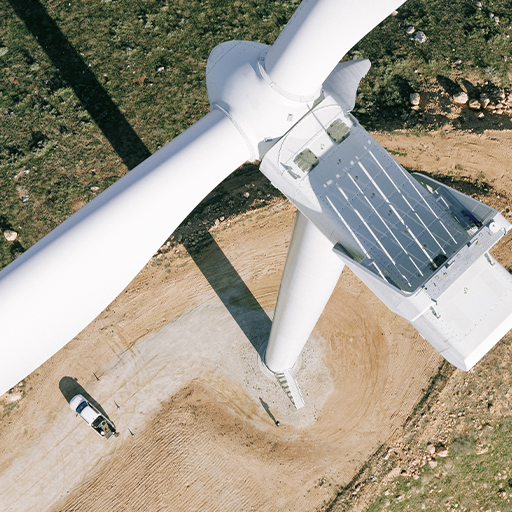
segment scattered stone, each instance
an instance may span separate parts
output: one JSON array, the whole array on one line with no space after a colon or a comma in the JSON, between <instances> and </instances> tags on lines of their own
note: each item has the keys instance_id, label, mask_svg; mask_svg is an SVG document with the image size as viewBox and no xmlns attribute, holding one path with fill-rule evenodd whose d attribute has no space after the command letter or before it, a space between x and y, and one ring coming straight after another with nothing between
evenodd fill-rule
<instances>
[{"instance_id":1,"label":"scattered stone","mask_svg":"<svg viewBox=\"0 0 512 512\"><path fill-rule=\"evenodd\" d=\"M162 66L158 68L157 71L160 72L164 71L166 69L164 68L166 67Z\"/></svg>"},{"instance_id":2,"label":"scattered stone","mask_svg":"<svg viewBox=\"0 0 512 512\"><path fill-rule=\"evenodd\" d=\"M30 196L27 193L25 196L24 194L21 198L22 202L24 203L28 201Z\"/></svg>"},{"instance_id":3,"label":"scattered stone","mask_svg":"<svg viewBox=\"0 0 512 512\"><path fill-rule=\"evenodd\" d=\"M474 110L480 110L481 106L481 104L479 100L474 99L469 101L469 108L473 109Z\"/></svg>"},{"instance_id":4,"label":"scattered stone","mask_svg":"<svg viewBox=\"0 0 512 512\"><path fill-rule=\"evenodd\" d=\"M461 91L453 96L453 102L459 105L463 105L467 104L469 99L467 93L463 91Z\"/></svg>"},{"instance_id":5,"label":"scattered stone","mask_svg":"<svg viewBox=\"0 0 512 512\"><path fill-rule=\"evenodd\" d=\"M5 230L3 233L6 240L10 242L11 242L15 241L18 235L18 233L12 230Z\"/></svg>"},{"instance_id":6,"label":"scattered stone","mask_svg":"<svg viewBox=\"0 0 512 512\"><path fill-rule=\"evenodd\" d=\"M462 60L459 58L455 60L454 63L454 64L458 65L462 64Z\"/></svg>"},{"instance_id":7,"label":"scattered stone","mask_svg":"<svg viewBox=\"0 0 512 512\"><path fill-rule=\"evenodd\" d=\"M419 93L413 93L411 94L410 95L410 101L413 106L417 106L419 105L421 101L421 97Z\"/></svg>"},{"instance_id":8,"label":"scattered stone","mask_svg":"<svg viewBox=\"0 0 512 512\"><path fill-rule=\"evenodd\" d=\"M242 195L246 198L249 198L250 197L250 193L248 192L246 192Z\"/></svg>"},{"instance_id":9,"label":"scattered stone","mask_svg":"<svg viewBox=\"0 0 512 512\"><path fill-rule=\"evenodd\" d=\"M415 27L413 26L408 26L406 30L406 32L408 35L412 35L415 31Z\"/></svg>"},{"instance_id":10,"label":"scattered stone","mask_svg":"<svg viewBox=\"0 0 512 512\"><path fill-rule=\"evenodd\" d=\"M434 445L433 444L429 444L426 449L427 453L431 454L429 455L434 455L434 454L436 450Z\"/></svg>"},{"instance_id":11,"label":"scattered stone","mask_svg":"<svg viewBox=\"0 0 512 512\"><path fill-rule=\"evenodd\" d=\"M1 56L5 55L8 51L8 48L4 47L0 48L0 56Z\"/></svg>"},{"instance_id":12,"label":"scattered stone","mask_svg":"<svg viewBox=\"0 0 512 512\"><path fill-rule=\"evenodd\" d=\"M505 112L501 109L497 109L496 111L495 109L495 113L498 115L501 115Z\"/></svg>"},{"instance_id":13,"label":"scattered stone","mask_svg":"<svg viewBox=\"0 0 512 512\"><path fill-rule=\"evenodd\" d=\"M478 8L482 8L482 3L481 1L477 1L476 5Z\"/></svg>"},{"instance_id":14,"label":"scattered stone","mask_svg":"<svg viewBox=\"0 0 512 512\"><path fill-rule=\"evenodd\" d=\"M440 457L447 457L448 455L448 448L446 447L441 447L436 451L436 455Z\"/></svg>"},{"instance_id":15,"label":"scattered stone","mask_svg":"<svg viewBox=\"0 0 512 512\"><path fill-rule=\"evenodd\" d=\"M91 191L95 192L99 191L99 187L97 186L91 186L90 189Z\"/></svg>"},{"instance_id":16,"label":"scattered stone","mask_svg":"<svg viewBox=\"0 0 512 512\"><path fill-rule=\"evenodd\" d=\"M424 43L427 41L427 37L426 36L422 31L418 31L415 36L414 39L414 41L420 43Z\"/></svg>"},{"instance_id":17,"label":"scattered stone","mask_svg":"<svg viewBox=\"0 0 512 512\"><path fill-rule=\"evenodd\" d=\"M429 460L431 461L428 461L429 466L432 468L438 467L436 466L438 465L437 461L433 460Z\"/></svg>"},{"instance_id":18,"label":"scattered stone","mask_svg":"<svg viewBox=\"0 0 512 512\"><path fill-rule=\"evenodd\" d=\"M490 102L490 100L486 94L484 93L483 92L480 96L480 103L482 107L483 108L487 108Z\"/></svg>"},{"instance_id":19,"label":"scattered stone","mask_svg":"<svg viewBox=\"0 0 512 512\"><path fill-rule=\"evenodd\" d=\"M485 116L486 115L482 112L481 112L477 115L478 119L483 119Z\"/></svg>"},{"instance_id":20,"label":"scattered stone","mask_svg":"<svg viewBox=\"0 0 512 512\"><path fill-rule=\"evenodd\" d=\"M391 15L395 17L399 14L398 11L396 11L396 10L392 12Z\"/></svg>"}]
</instances>

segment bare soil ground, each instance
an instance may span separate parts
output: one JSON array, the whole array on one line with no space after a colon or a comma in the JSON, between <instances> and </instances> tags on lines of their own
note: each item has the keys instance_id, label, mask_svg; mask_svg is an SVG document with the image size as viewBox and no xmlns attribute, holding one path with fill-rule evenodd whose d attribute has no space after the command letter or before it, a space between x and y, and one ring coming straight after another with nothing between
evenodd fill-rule
<instances>
[{"instance_id":1,"label":"bare soil ground","mask_svg":"<svg viewBox=\"0 0 512 512\"><path fill-rule=\"evenodd\" d=\"M256 350L268 333L295 212L286 201L276 200L272 205L220 222L209 231L214 239L191 258L180 244L148 264L113 304L84 331L1 401L0 440L0 503L7 512L34 510L65 511L104 509L113 511L202 510L222 511L255 510L309 511L336 505L334 499L385 445L399 441L405 423L426 394L442 363L440 356L403 320L390 312L349 271L345 271L305 350L297 377L308 407L296 412L280 388L259 372ZM376 134L377 139L407 168L428 173L499 209L510 219L511 176L506 172L512 156L512 132L504 131L459 132L444 129L417 136L406 133ZM71 413L66 402L76 391L88 395L104 410L122 434L106 442ZM506 236L494 253L503 265L512 269L510 236Z\"/></svg>"}]
</instances>

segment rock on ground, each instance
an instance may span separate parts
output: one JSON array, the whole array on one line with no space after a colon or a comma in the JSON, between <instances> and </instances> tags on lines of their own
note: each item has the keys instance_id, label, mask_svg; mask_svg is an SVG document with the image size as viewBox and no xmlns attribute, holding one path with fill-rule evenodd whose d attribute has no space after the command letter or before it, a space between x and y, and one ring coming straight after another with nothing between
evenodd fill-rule
<instances>
[{"instance_id":1,"label":"rock on ground","mask_svg":"<svg viewBox=\"0 0 512 512\"><path fill-rule=\"evenodd\" d=\"M421 97L419 93L412 93L410 96L410 103L414 106L415 106L419 105L421 101Z\"/></svg>"},{"instance_id":2,"label":"rock on ground","mask_svg":"<svg viewBox=\"0 0 512 512\"><path fill-rule=\"evenodd\" d=\"M463 105L467 104L469 99L467 93L462 91L454 95L453 98L454 103L458 104L459 105Z\"/></svg>"},{"instance_id":3,"label":"rock on ground","mask_svg":"<svg viewBox=\"0 0 512 512\"><path fill-rule=\"evenodd\" d=\"M12 230L5 230L3 233L6 240L10 242L11 242L15 241L18 235L18 233Z\"/></svg>"}]
</instances>

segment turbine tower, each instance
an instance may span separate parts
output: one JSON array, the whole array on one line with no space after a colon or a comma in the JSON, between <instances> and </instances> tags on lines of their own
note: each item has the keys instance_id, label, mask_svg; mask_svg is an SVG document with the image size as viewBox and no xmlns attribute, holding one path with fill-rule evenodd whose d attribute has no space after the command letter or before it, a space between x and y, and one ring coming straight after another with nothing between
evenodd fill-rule
<instances>
[{"instance_id":1,"label":"turbine tower","mask_svg":"<svg viewBox=\"0 0 512 512\"><path fill-rule=\"evenodd\" d=\"M243 162L261 160L261 170L297 207L298 213L283 276L268 345L261 358L268 369L287 384L296 407L304 405L291 370L325 306L346 264L391 309L408 320L440 353L459 368L470 369L512 326L512 278L487 252L511 227L497 211L426 177L409 175L350 115L359 81L369 69L369 61L339 62L347 51L405 0L304 0L273 46L237 40L216 46L208 59L206 76L211 112L98 196L0 272L0 314L2 358L0 362L0 394L11 388L71 340L110 304L200 201ZM145 233L143 238L132 236L134 232Z\"/></svg>"}]
</instances>

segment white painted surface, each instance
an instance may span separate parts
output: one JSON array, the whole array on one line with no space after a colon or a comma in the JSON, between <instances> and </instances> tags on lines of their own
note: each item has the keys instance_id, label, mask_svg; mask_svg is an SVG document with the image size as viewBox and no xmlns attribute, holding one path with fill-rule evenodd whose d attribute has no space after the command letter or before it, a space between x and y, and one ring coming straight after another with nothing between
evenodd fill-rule
<instances>
[{"instance_id":1,"label":"white painted surface","mask_svg":"<svg viewBox=\"0 0 512 512\"><path fill-rule=\"evenodd\" d=\"M323 83L322 88L325 94L331 96L341 107L345 112L349 112L354 108L356 99L357 90L361 80L367 74L371 67L371 62L367 59L347 61L338 64Z\"/></svg>"},{"instance_id":2,"label":"white painted surface","mask_svg":"<svg viewBox=\"0 0 512 512\"><path fill-rule=\"evenodd\" d=\"M327 303L342 272L344 265L333 252L331 242L318 229L315 225L298 211L296 221L283 273L270 336L265 356L265 363L272 372L282 372L293 367Z\"/></svg>"},{"instance_id":3,"label":"white painted surface","mask_svg":"<svg viewBox=\"0 0 512 512\"><path fill-rule=\"evenodd\" d=\"M437 351L458 368L468 370L495 345L512 326L512 276L489 255L488 250L511 229L510 223L494 209L425 176L409 174L362 128L354 117L348 114L328 95L267 153L262 163L262 170L324 236L341 260L394 312L408 320ZM293 341L287 337L302 325L300 317L283 322L276 313L276 320L285 326L272 343L267 366L281 370L294 364L290 357ZM344 136L337 142L328 134L334 125ZM306 152L317 157L314 165L303 165ZM302 292L309 304L320 300L313 294ZM298 284L307 270L305 264L301 273L296 272ZM286 279L296 285L284 272L282 290ZM280 298L294 294L280 291ZM310 269L317 263L311 260Z\"/></svg>"},{"instance_id":4,"label":"white painted surface","mask_svg":"<svg viewBox=\"0 0 512 512\"><path fill-rule=\"evenodd\" d=\"M206 75L207 88L212 110L219 109L229 117L243 136L251 150L252 160L261 159L269 147L275 142L312 108L314 100L297 101L287 97L274 87L263 68L263 57L269 47L260 43L241 41L230 41L219 45L212 51L208 59ZM322 84L320 79L318 85Z\"/></svg>"},{"instance_id":5,"label":"white painted surface","mask_svg":"<svg viewBox=\"0 0 512 512\"><path fill-rule=\"evenodd\" d=\"M272 48L256 43L228 42L214 49L208 61L207 82L212 112L140 165L57 228L0 273L0 310L2 358L0 362L0 394L15 385L63 346L90 322L119 294L187 215L215 186L245 161L258 159L311 108L323 82L347 50L398 6L403 0L305 0ZM323 308L315 314L314 325Z\"/></svg>"},{"instance_id":6,"label":"white painted surface","mask_svg":"<svg viewBox=\"0 0 512 512\"><path fill-rule=\"evenodd\" d=\"M0 360L0 394L10 389L50 357L81 331L121 292L189 213L215 186L249 158L249 151L241 135L222 113L215 110L134 169L36 244L0 273L0 315L2 356Z\"/></svg>"},{"instance_id":7,"label":"white painted surface","mask_svg":"<svg viewBox=\"0 0 512 512\"><path fill-rule=\"evenodd\" d=\"M286 380L287 384L295 406L297 410L301 409L305 407L305 403L301 393L297 382L292 372L289 368L288 370L284 370L283 374Z\"/></svg>"},{"instance_id":8,"label":"white painted surface","mask_svg":"<svg viewBox=\"0 0 512 512\"><path fill-rule=\"evenodd\" d=\"M459 368L466 371L470 369L512 328L512 277L490 254L485 254L467 268L462 276L455 280L451 285L420 318L411 323L447 360Z\"/></svg>"},{"instance_id":9,"label":"white painted surface","mask_svg":"<svg viewBox=\"0 0 512 512\"><path fill-rule=\"evenodd\" d=\"M406 0L304 0L267 54L265 61L265 69L275 83L289 94L299 97L306 97L316 94L320 86L343 56L363 37L402 4Z\"/></svg>"}]
</instances>

